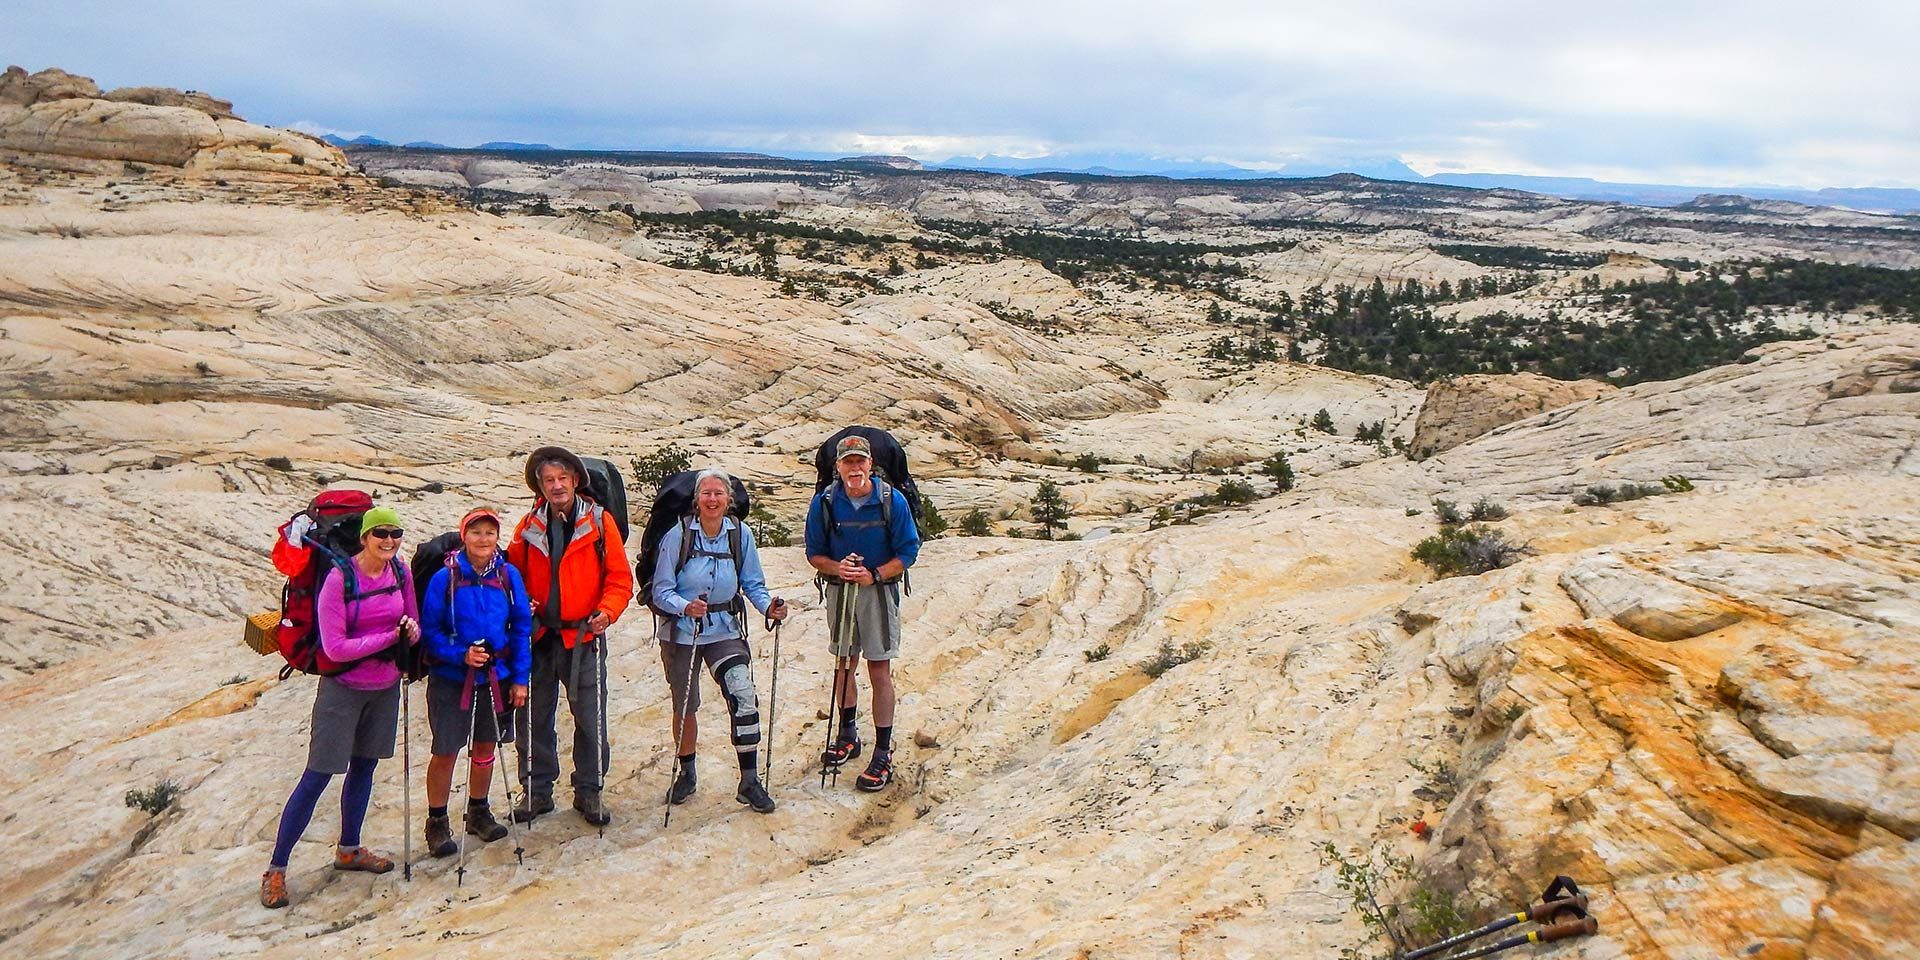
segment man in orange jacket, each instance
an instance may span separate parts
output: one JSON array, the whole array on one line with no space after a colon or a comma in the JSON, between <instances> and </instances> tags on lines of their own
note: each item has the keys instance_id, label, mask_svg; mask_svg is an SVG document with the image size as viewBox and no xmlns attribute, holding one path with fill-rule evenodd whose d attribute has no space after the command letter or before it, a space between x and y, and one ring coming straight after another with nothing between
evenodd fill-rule
<instances>
[{"instance_id":1,"label":"man in orange jacket","mask_svg":"<svg viewBox=\"0 0 1920 960\"><path fill-rule=\"evenodd\" d=\"M564 684L574 725L573 774L574 806L589 823L603 827L610 819L601 796L610 756L605 734L605 632L630 603L634 585L618 526L588 494L588 476L582 460L561 446L536 449L526 463L526 482L539 501L516 526L507 550L508 560L521 572L534 612L530 706L531 780L523 804L514 811L515 819L524 823L553 810L553 787L560 773L556 727L559 686Z\"/></svg>"}]
</instances>

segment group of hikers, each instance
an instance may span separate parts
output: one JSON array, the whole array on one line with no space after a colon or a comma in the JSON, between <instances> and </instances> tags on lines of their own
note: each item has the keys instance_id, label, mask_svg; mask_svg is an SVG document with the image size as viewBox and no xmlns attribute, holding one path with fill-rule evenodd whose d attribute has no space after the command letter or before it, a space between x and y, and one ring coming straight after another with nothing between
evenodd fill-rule
<instances>
[{"instance_id":1,"label":"group of hikers","mask_svg":"<svg viewBox=\"0 0 1920 960\"><path fill-rule=\"evenodd\" d=\"M507 536L500 512L485 504L466 511L442 555L415 553L416 572L399 559L407 528L398 512L359 493L328 562L308 561L324 511L312 506L283 527L275 559L290 576L287 598L310 592L310 625L288 613L277 640L292 669L318 674L306 766L283 811L259 899L269 909L287 906L286 866L330 780L345 773L335 869L386 873L396 862L362 844L361 832L379 761L392 757L409 702L402 685L424 673L431 742L426 781L425 850L436 858L465 853L466 836L489 843L554 810L554 788L561 772L556 723L563 688L573 723L572 804L586 823L602 827L611 822L604 791L611 754L606 734L608 633L634 600L636 576L627 566L623 493L612 509L596 500L585 460L551 445L529 455L524 475L534 503ZM759 772L762 725L748 642L748 604L774 628L789 616L789 604L770 593L746 513L744 484L717 467L691 473L689 509L650 525L639 571L670 696L675 764L667 801L681 805L696 793L697 669L704 663L726 704L739 773L736 800L763 814L777 808ZM855 427L831 437L818 456L823 480L806 514L804 550L822 588L835 667L830 693L832 735L821 755L822 771L836 771L864 751L857 719L857 661L867 661L874 728L873 754L855 786L877 792L891 783L894 694L890 661L899 653L901 586L921 547L908 494L875 473L875 437L902 466L905 458L884 431ZM489 804L501 745L519 739L521 798L502 823ZM468 752L467 800L458 841L449 807L459 754Z\"/></svg>"}]
</instances>

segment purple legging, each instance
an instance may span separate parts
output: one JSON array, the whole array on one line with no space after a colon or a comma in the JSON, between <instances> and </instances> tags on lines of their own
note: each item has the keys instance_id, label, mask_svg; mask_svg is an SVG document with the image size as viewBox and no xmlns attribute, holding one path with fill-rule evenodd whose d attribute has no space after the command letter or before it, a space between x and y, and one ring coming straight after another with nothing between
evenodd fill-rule
<instances>
[{"instance_id":1,"label":"purple legging","mask_svg":"<svg viewBox=\"0 0 1920 960\"><path fill-rule=\"evenodd\" d=\"M304 833L312 818L316 805L333 775L310 770L305 771L285 805L277 834L271 865L283 869L287 866L292 848ZM377 759L353 757L345 777L341 799L341 828L339 846L350 849L360 846L360 833L370 799Z\"/></svg>"}]
</instances>

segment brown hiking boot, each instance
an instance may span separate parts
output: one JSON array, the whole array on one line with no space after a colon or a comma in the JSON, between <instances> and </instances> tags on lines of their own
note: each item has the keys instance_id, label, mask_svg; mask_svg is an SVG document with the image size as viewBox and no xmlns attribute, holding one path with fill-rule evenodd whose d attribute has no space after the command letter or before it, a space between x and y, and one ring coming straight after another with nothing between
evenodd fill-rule
<instances>
[{"instance_id":1,"label":"brown hiking boot","mask_svg":"<svg viewBox=\"0 0 1920 960\"><path fill-rule=\"evenodd\" d=\"M425 833L426 846L430 856L437 858L451 856L457 852L457 845L452 836L449 816L431 816L426 820Z\"/></svg>"},{"instance_id":2,"label":"brown hiking boot","mask_svg":"<svg viewBox=\"0 0 1920 960\"><path fill-rule=\"evenodd\" d=\"M365 846L360 846L351 851L336 850L335 869L343 871L359 871L383 874L392 870L394 866L393 860L375 853Z\"/></svg>"},{"instance_id":3,"label":"brown hiking boot","mask_svg":"<svg viewBox=\"0 0 1920 960\"><path fill-rule=\"evenodd\" d=\"M504 838L508 835L508 829L495 818L488 806L469 806L465 818L465 829L468 834L489 843Z\"/></svg>"},{"instance_id":4,"label":"brown hiking boot","mask_svg":"<svg viewBox=\"0 0 1920 960\"><path fill-rule=\"evenodd\" d=\"M286 908L289 903L284 869L273 868L263 873L260 890L260 903L268 909Z\"/></svg>"}]
</instances>

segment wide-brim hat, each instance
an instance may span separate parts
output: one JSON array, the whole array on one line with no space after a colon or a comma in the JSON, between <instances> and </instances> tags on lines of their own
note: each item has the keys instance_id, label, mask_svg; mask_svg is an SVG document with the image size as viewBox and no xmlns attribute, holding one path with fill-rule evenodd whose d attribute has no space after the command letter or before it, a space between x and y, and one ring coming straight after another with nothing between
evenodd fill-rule
<instances>
[{"instance_id":1,"label":"wide-brim hat","mask_svg":"<svg viewBox=\"0 0 1920 960\"><path fill-rule=\"evenodd\" d=\"M588 474L583 461L569 450L558 446L544 446L533 451L526 460L525 473L526 485L530 491L537 495L542 493L537 474L538 465L549 460L557 460L565 464L575 476L578 491L585 491L589 484Z\"/></svg>"}]
</instances>

